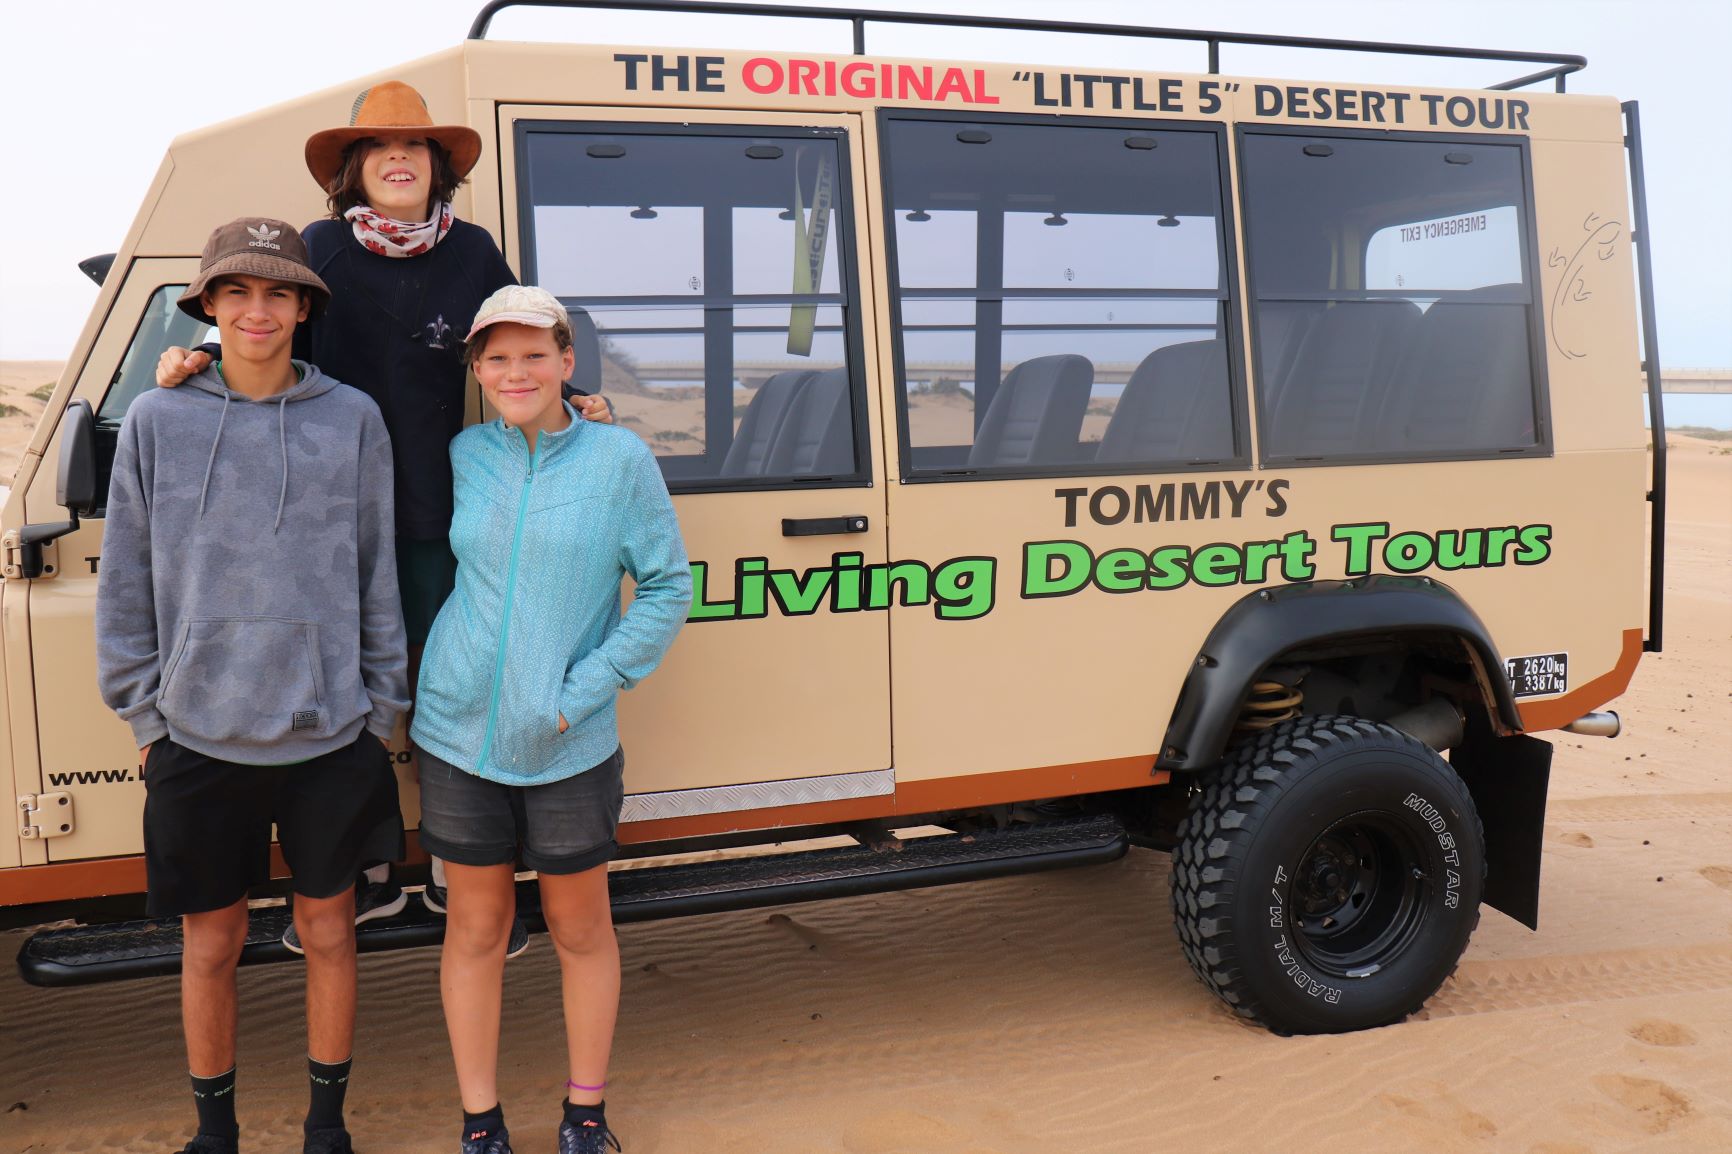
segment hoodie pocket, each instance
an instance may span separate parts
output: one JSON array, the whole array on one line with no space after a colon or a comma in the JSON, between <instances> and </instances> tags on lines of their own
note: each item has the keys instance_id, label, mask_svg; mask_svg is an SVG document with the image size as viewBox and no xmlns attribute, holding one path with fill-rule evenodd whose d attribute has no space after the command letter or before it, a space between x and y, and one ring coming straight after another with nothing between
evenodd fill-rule
<instances>
[{"instance_id":1,"label":"hoodie pocket","mask_svg":"<svg viewBox=\"0 0 1732 1154\"><path fill-rule=\"evenodd\" d=\"M210 742L244 742L252 746L329 733L325 707L318 623L277 617L218 617L191 619L171 660L159 700L163 715L184 734Z\"/></svg>"}]
</instances>

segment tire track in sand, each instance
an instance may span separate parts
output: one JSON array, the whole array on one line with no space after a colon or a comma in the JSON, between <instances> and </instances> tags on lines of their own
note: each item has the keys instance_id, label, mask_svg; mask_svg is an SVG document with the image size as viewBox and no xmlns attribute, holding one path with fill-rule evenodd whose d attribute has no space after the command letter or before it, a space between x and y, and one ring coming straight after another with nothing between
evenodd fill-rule
<instances>
[{"instance_id":1,"label":"tire track in sand","mask_svg":"<svg viewBox=\"0 0 1732 1154\"><path fill-rule=\"evenodd\" d=\"M1732 818L1732 793L1705 793L1618 796L1554 800L1548 804L1546 818L1548 823L1576 822L1581 823L1689 818Z\"/></svg>"},{"instance_id":2,"label":"tire track in sand","mask_svg":"<svg viewBox=\"0 0 1732 1154\"><path fill-rule=\"evenodd\" d=\"M1425 1019L1511 1011L1573 1003L1610 1001L1675 993L1732 990L1732 945L1715 944L1676 948L1627 950L1578 955L1490 961L1466 961L1414 1018Z\"/></svg>"}]
</instances>

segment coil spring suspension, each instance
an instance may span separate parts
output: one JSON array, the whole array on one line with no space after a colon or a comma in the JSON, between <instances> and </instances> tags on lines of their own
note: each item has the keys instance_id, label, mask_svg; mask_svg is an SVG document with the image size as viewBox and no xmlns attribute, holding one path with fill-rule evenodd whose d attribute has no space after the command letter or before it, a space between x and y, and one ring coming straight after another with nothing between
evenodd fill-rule
<instances>
[{"instance_id":1,"label":"coil spring suspension","mask_svg":"<svg viewBox=\"0 0 1732 1154\"><path fill-rule=\"evenodd\" d=\"M1261 680L1253 683L1251 693L1234 725L1234 732L1258 732L1300 715L1300 706L1303 700L1303 691L1297 684L1289 685L1277 680Z\"/></svg>"}]
</instances>

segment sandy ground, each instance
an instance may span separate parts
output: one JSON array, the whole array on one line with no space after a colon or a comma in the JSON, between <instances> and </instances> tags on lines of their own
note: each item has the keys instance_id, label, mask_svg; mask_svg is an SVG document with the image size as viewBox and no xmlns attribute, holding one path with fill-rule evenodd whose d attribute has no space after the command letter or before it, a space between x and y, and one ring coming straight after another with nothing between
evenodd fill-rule
<instances>
[{"instance_id":1,"label":"sandy ground","mask_svg":"<svg viewBox=\"0 0 1732 1154\"><path fill-rule=\"evenodd\" d=\"M1557 734L1539 933L1488 910L1456 977L1409 1023L1344 1037L1281 1039L1237 1022L1190 974L1168 924L1166 855L1142 850L1113 865L963 886L622 928L624 992L609 1111L631 1154L844 1154L1086 1152L1504 1151L1537 1154L1732 1151L1732 767L1725 753L1732 709L1732 456L1710 443L1675 437L1666 654L1647 657L1620 708L1628 729L1616 742ZM0 976L0 1151L166 1151L180 1147L190 1118L173 978L56 992L27 988L8 967ZM361 959L362 1018L348 1119L362 1154L454 1149L456 1102L436 988L436 952L423 950ZM299 969L283 965L243 971L240 1110L249 1151L296 1151L305 1086ZM563 1069L554 951L542 938L508 968L501 1088L519 1151L551 1150ZM10 957L24 934L0 934L0 951Z\"/></svg>"},{"instance_id":2,"label":"sandy ground","mask_svg":"<svg viewBox=\"0 0 1732 1154\"><path fill-rule=\"evenodd\" d=\"M10 485L28 440L42 412L49 393L58 379L62 366L60 362L0 361L0 485Z\"/></svg>"}]
</instances>

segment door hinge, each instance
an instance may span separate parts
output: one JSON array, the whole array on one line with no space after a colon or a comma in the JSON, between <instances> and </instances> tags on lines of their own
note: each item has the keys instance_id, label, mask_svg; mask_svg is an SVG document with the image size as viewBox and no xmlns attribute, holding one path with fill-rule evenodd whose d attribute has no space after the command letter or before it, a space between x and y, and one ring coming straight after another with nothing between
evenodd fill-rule
<instances>
[{"instance_id":1,"label":"door hinge","mask_svg":"<svg viewBox=\"0 0 1732 1154\"><path fill-rule=\"evenodd\" d=\"M47 839L69 835L74 832L75 826L71 795L63 790L38 794L25 794L17 796L20 818L19 836L24 839Z\"/></svg>"},{"instance_id":2,"label":"door hinge","mask_svg":"<svg viewBox=\"0 0 1732 1154\"><path fill-rule=\"evenodd\" d=\"M0 576L10 579L34 580L55 574L57 567L57 554L46 553L58 539L79 526L75 520L26 526L0 534Z\"/></svg>"},{"instance_id":3,"label":"door hinge","mask_svg":"<svg viewBox=\"0 0 1732 1154\"><path fill-rule=\"evenodd\" d=\"M20 535L17 529L5 532L0 538L0 575L7 579L19 579L23 576Z\"/></svg>"}]
</instances>

